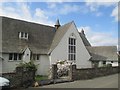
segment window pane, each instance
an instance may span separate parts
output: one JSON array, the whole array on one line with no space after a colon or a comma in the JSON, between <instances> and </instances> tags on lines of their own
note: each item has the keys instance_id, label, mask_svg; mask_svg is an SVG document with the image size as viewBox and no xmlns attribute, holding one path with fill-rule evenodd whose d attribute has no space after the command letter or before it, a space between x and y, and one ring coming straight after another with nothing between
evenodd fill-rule
<instances>
[{"instance_id":1,"label":"window pane","mask_svg":"<svg viewBox=\"0 0 120 90\"><path fill-rule=\"evenodd\" d=\"M18 60L22 60L22 54L19 54L18 56Z\"/></svg>"},{"instance_id":2,"label":"window pane","mask_svg":"<svg viewBox=\"0 0 120 90\"><path fill-rule=\"evenodd\" d=\"M71 56L69 53L68 60L71 60L70 56Z\"/></svg>"},{"instance_id":3,"label":"window pane","mask_svg":"<svg viewBox=\"0 0 120 90\"><path fill-rule=\"evenodd\" d=\"M73 54L71 54L71 60L73 60Z\"/></svg>"},{"instance_id":4,"label":"window pane","mask_svg":"<svg viewBox=\"0 0 120 90\"><path fill-rule=\"evenodd\" d=\"M22 38L24 33L22 32L21 32L21 36Z\"/></svg>"},{"instance_id":5,"label":"window pane","mask_svg":"<svg viewBox=\"0 0 120 90\"><path fill-rule=\"evenodd\" d=\"M76 47L74 46L73 45L74 49L74 53L76 53Z\"/></svg>"},{"instance_id":6,"label":"window pane","mask_svg":"<svg viewBox=\"0 0 120 90\"><path fill-rule=\"evenodd\" d=\"M39 60L39 55L37 53L37 60Z\"/></svg>"},{"instance_id":7,"label":"window pane","mask_svg":"<svg viewBox=\"0 0 120 90\"><path fill-rule=\"evenodd\" d=\"M69 37L69 44L71 44L71 41Z\"/></svg>"},{"instance_id":8,"label":"window pane","mask_svg":"<svg viewBox=\"0 0 120 90\"><path fill-rule=\"evenodd\" d=\"M17 60L17 53L14 53L14 60Z\"/></svg>"},{"instance_id":9,"label":"window pane","mask_svg":"<svg viewBox=\"0 0 120 90\"><path fill-rule=\"evenodd\" d=\"M103 64L106 64L106 61L103 61Z\"/></svg>"},{"instance_id":10,"label":"window pane","mask_svg":"<svg viewBox=\"0 0 120 90\"><path fill-rule=\"evenodd\" d=\"M74 48L75 47L71 46L71 53L74 53Z\"/></svg>"},{"instance_id":11,"label":"window pane","mask_svg":"<svg viewBox=\"0 0 120 90\"><path fill-rule=\"evenodd\" d=\"M76 45L76 40L74 38L74 45Z\"/></svg>"},{"instance_id":12,"label":"window pane","mask_svg":"<svg viewBox=\"0 0 120 90\"><path fill-rule=\"evenodd\" d=\"M13 54L11 52L9 55L9 60L12 60L13 58Z\"/></svg>"},{"instance_id":13,"label":"window pane","mask_svg":"<svg viewBox=\"0 0 120 90\"><path fill-rule=\"evenodd\" d=\"M74 53L74 60L76 60L76 57Z\"/></svg>"},{"instance_id":14,"label":"window pane","mask_svg":"<svg viewBox=\"0 0 120 90\"><path fill-rule=\"evenodd\" d=\"M25 33L25 38L27 38L27 33Z\"/></svg>"},{"instance_id":15,"label":"window pane","mask_svg":"<svg viewBox=\"0 0 120 90\"><path fill-rule=\"evenodd\" d=\"M36 60L36 54L33 54L33 60Z\"/></svg>"},{"instance_id":16,"label":"window pane","mask_svg":"<svg viewBox=\"0 0 120 90\"><path fill-rule=\"evenodd\" d=\"M69 46L69 53L71 53L71 46Z\"/></svg>"},{"instance_id":17,"label":"window pane","mask_svg":"<svg viewBox=\"0 0 120 90\"><path fill-rule=\"evenodd\" d=\"M73 41L74 42L72 37L71 40L71 45L73 45Z\"/></svg>"}]
</instances>

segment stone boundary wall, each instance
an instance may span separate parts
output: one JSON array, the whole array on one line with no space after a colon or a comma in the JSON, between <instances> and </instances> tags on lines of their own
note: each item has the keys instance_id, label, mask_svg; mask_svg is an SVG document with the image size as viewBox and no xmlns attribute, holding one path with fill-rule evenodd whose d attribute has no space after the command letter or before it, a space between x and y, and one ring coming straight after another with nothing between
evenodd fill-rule
<instances>
[{"instance_id":1,"label":"stone boundary wall","mask_svg":"<svg viewBox=\"0 0 120 90\"><path fill-rule=\"evenodd\" d=\"M33 84L35 77L35 71L25 70L21 67L17 67L16 70L16 72L6 73L2 73L2 77L4 77L8 79L9 81L10 79L10 87L13 88L22 87L20 86L26 87L32 84Z\"/></svg>"},{"instance_id":2,"label":"stone boundary wall","mask_svg":"<svg viewBox=\"0 0 120 90\"><path fill-rule=\"evenodd\" d=\"M72 74L73 80L78 80L91 79L97 77L109 75L118 73L119 71L119 67L104 67L96 68L92 68L78 69L77 70L76 65L73 65L72 68Z\"/></svg>"},{"instance_id":3,"label":"stone boundary wall","mask_svg":"<svg viewBox=\"0 0 120 90\"><path fill-rule=\"evenodd\" d=\"M69 71L68 74L68 80L72 81L77 80L82 80L96 78L97 77L109 75L119 73L120 72L120 68L119 70L120 67L106 67L94 68L89 68L77 69L75 63L74 65L70 65ZM52 64L51 74L51 78L49 79L54 79L52 80L58 79L57 76L57 66L55 63L53 66Z\"/></svg>"}]
</instances>

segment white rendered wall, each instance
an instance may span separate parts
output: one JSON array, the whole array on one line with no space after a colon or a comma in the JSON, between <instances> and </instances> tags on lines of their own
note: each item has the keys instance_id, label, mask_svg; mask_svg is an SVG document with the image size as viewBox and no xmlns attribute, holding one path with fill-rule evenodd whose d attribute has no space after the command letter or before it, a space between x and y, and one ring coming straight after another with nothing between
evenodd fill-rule
<instances>
[{"instance_id":1,"label":"white rendered wall","mask_svg":"<svg viewBox=\"0 0 120 90\"><path fill-rule=\"evenodd\" d=\"M39 60L35 60L35 63L36 65L39 64L37 69L38 69L36 74L39 75L48 75L50 66L49 56L47 55L40 55L40 59Z\"/></svg>"},{"instance_id":2,"label":"white rendered wall","mask_svg":"<svg viewBox=\"0 0 120 90\"><path fill-rule=\"evenodd\" d=\"M9 54L2 54L3 60L4 58L3 62L3 66L2 70L4 70L2 72L8 73L6 72L11 72L15 71L16 66L22 61L9 61Z\"/></svg>"},{"instance_id":3,"label":"white rendered wall","mask_svg":"<svg viewBox=\"0 0 120 90\"><path fill-rule=\"evenodd\" d=\"M112 64L113 67L114 66L118 66L118 62L114 62L112 63L109 61L105 63L108 64Z\"/></svg>"},{"instance_id":4,"label":"white rendered wall","mask_svg":"<svg viewBox=\"0 0 120 90\"><path fill-rule=\"evenodd\" d=\"M115 62L111 63L111 61L106 61L106 66L108 64L112 64L113 67L114 66L118 66L118 62ZM103 65L103 61L100 61L99 63L99 67L102 67Z\"/></svg>"},{"instance_id":5,"label":"white rendered wall","mask_svg":"<svg viewBox=\"0 0 120 90\"><path fill-rule=\"evenodd\" d=\"M83 43L81 38L74 24L73 22L69 29L63 37L57 46L52 52L51 55L51 64L56 62L58 60L68 60L68 41L69 37L72 33L75 34L76 38L76 62L77 68L90 68L91 66L91 62L89 61L90 57L90 56L86 48Z\"/></svg>"}]
</instances>

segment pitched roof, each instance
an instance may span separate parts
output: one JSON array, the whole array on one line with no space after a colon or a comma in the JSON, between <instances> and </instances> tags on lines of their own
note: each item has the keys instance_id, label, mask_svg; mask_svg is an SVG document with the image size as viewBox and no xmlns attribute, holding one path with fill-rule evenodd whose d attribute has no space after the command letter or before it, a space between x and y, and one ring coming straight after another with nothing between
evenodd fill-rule
<instances>
[{"instance_id":1,"label":"pitched roof","mask_svg":"<svg viewBox=\"0 0 120 90\"><path fill-rule=\"evenodd\" d=\"M48 52L50 52L58 45L60 41L63 37L64 35L68 30L70 26L73 22L69 22L71 23L68 23L64 25L59 27L56 31L56 33L53 39L52 44L50 48L50 51Z\"/></svg>"},{"instance_id":2,"label":"pitched roof","mask_svg":"<svg viewBox=\"0 0 120 90\"><path fill-rule=\"evenodd\" d=\"M83 42L85 46L91 46L91 45L87 39L85 35L86 34L84 34L80 32L79 33L80 37L81 37Z\"/></svg>"},{"instance_id":3,"label":"pitched roof","mask_svg":"<svg viewBox=\"0 0 120 90\"><path fill-rule=\"evenodd\" d=\"M103 60L103 61L105 60L108 61L106 60L111 61L118 61L117 48L116 46L91 46L93 47L88 46L85 48L87 48L89 52L92 57L91 60L96 60L100 61Z\"/></svg>"},{"instance_id":4,"label":"pitched roof","mask_svg":"<svg viewBox=\"0 0 120 90\"><path fill-rule=\"evenodd\" d=\"M71 22L59 27L57 30L53 27L39 24L25 21L9 18L7 17L1 17L0 18L2 18L2 43L3 47L2 48L2 52L7 53L23 53L23 50L27 47L29 47L32 52L38 54L49 54L49 52L50 52L57 46L64 35L65 34L72 23L73 22ZM19 35L18 33L20 32L24 32L28 33L28 38L29 36L28 40L20 39L19 40Z\"/></svg>"},{"instance_id":5,"label":"pitched roof","mask_svg":"<svg viewBox=\"0 0 120 90\"><path fill-rule=\"evenodd\" d=\"M24 21L15 19L8 18L6 17L2 17L2 47L3 45L2 50L2 52L7 53L12 52L17 53L22 51L20 50L23 50L26 46L30 48L33 53L46 54L48 53L50 46L52 42L53 38L55 34L55 29L54 27L38 24ZM25 40L19 39L18 33L20 32L24 32L28 33L29 37L28 35L29 39L27 40Z\"/></svg>"}]
</instances>

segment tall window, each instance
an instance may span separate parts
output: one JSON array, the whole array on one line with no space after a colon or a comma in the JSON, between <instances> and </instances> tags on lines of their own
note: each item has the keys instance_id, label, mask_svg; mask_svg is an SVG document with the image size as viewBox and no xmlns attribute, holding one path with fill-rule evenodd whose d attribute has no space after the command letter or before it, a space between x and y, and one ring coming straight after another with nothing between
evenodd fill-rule
<instances>
[{"instance_id":1,"label":"tall window","mask_svg":"<svg viewBox=\"0 0 120 90\"><path fill-rule=\"evenodd\" d=\"M74 38L69 38L69 46L68 47L69 51L67 52L69 52L68 59L69 60L75 61L76 59L76 39Z\"/></svg>"}]
</instances>

